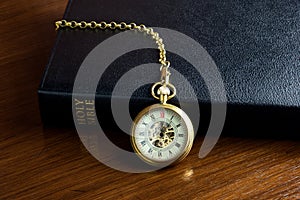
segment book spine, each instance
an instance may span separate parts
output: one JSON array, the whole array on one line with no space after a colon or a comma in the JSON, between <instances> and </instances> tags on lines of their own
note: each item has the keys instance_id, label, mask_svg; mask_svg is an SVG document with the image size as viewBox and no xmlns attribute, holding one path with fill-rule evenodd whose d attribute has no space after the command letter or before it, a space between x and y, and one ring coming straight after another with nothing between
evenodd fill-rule
<instances>
[{"instance_id":1,"label":"book spine","mask_svg":"<svg viewBox=\"0 0 300 200\"><path fill-rule=\"evenodd\" d=\"M282 139L285 138L291 139L292 138L300 139L298 121L300 113L300 109L293 107L279 107L261 106L261 107L245 105L233 105L229 104L227 107L227 113L225 125L222 133L223 135L243 137L262 137ZM76 99L72 99L72 93L52 92L40 90L38 92L41 117L45 126L58 126L67 127L74 126L74 120L76 120L78 124L89 125L97 123L96 118L104 129L119 131L118 127L114 120L111 110L111 96L102 96L96 95L94 99L87 95L82 95ZM147 99L131 98L129 108L132 118L145 107L154 103L152 100ZM210 105L201 105L201 118L198 132L202 135L206 133L210 119ZM72 105L74 105L75 110L74 116L72 112ZM95 110L97 113L91 113L91 110ZM122 97L120 101L125 100ZM265 113L261 111L265 109ZM244 116L240 118L236 116ZM76 109L76 102L78 107ZM89 109L93 107L96 109Z\"/></svg>"},{"instance_id":2,"label":"book spine","mask_svg":"<svg viewBox=\"0 0 300 200\"><path fill-rule=\"evenodd\" d=\"M72 97L70 93L62 93L39 90L38 93L39 101L40 113L42 121L45 126L74 126L73 118L72 113Z\"/></svg>"},{"instance_id":3,"label":"book spine","mask_svg":"<svg viewBox=\"0 0 300 200\"><path fill-rule=\"evenodd\" d=\"M38 92L40 112L41 118L44 125L49 126L62 126L67 127L74 126L74 120L80 125L93 125L98 122L102 124L108 125L111 127L117 126L115 125L113 116L111 108L111 96L102 95L98 95L92 96L93 95L84 94L80 95L76 94L76 97L72 98L72 93L68 93L47 91L40 89ZM156 103L154 99L144 98L141 101L141 98L133 97L130 101L128 108L130 111L131 117L135 117L138 113L140 111L147 106ZM127 98L123 97L119 97L117 100L121 105L125 105L124 102L127 102L129 97Z\"/></svg>"}]
</instances>

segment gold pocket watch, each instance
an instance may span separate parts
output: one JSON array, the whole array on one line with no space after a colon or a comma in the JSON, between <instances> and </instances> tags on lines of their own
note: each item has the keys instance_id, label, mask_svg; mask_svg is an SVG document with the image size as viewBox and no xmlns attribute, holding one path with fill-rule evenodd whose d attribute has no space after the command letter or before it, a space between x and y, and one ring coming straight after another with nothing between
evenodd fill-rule
<instances>
[{"instance_id":1,"label":"gold pocket watch","mask_svg":"<svg viewBox=\"0 0 300 200\"><path fill-rule=\"evenodd\" d=\"M176 95L176 88L170 83L169 78L171 74L169 70L170 62L166 60L166 51L162 39L157 32L154 32L152 28L149 28L142 24L137 26L135 23L126 24L125 22L118 23L114 22L107 23L103 22L98 23L94 21L88 22L83 21L79 22L73 21L60 20L55 23L57 29L65 27L75 29L75 28L86 29L106 29L133 30L137 30L151 36L155 41L158 46L161 66L161 80L153 85L151 92L152 96L160 101L160 103L152 105L142 110L135 119L132 126L131 137L131 142L134 150L141 159L147 163L156 166L165 166L179 162L187 156L191 149L194 137L194 132L192 123L187 114L179 108L166 102Z\"/></svg>"},{"instance_id":2,"label":"gold pocket watch","mask_svg":"<svg viewBox=\"0 0 300 200\"><path fill-rule=\"evenodd\" d=\"M168 71L169 63L167 60L167 65L162 65L161 71L162 73L161 81L156 83L152 87L152 96L155 98L160 100L160 103L152 105L144 109L138 114L133 123L131 135L131 142L134 150L142 160L152 165L163 165L161 166L177 163L186 157L190 151L193 143L194 135L193 125L187 114L179 108L166 102L177 94L174 85L170 84L169 81L170 72Z\"/></svg>"}]
</instances>

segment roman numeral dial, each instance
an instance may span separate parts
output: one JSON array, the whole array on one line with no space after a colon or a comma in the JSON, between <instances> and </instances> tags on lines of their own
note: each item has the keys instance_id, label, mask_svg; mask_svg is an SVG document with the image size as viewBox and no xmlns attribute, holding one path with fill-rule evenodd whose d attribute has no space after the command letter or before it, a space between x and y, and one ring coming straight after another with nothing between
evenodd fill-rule
<instances>
[{"instance_id":1,"label":"roman numeral dial","mask_svg":"<svg viewBox=\"0 0 300 200\"><path fill-rule=\"evenodd\" d=\"M141 158L141 159L150 164L165 163L171 163L177 160L180 160L187 155L187 152L190 151L192 145L194 134L191 122L185 113L180 109L172 105L166 104L156 104L146 108L138 115L134 121L131 140L135 151Z\"/></svg>"}]
</instances>

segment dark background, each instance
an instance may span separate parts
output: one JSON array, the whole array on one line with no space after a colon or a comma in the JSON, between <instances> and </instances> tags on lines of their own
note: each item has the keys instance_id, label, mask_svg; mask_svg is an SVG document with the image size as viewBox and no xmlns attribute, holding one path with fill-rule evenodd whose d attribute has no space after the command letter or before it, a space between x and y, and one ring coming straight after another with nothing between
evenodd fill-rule
<instances>
[{"instance_id":1,"label":"dark background","mask_svg":"<svg viewBox=\"0 0 300 200\"><path fill-rule=\"evenodd\" d=\"M216 0L209 1L179 0L167 0L163 2L156 0L149 1L129 0L124 4L119 0L108 1L90 0L72 0L65 14L66 20L87 21L119 21L142 23L156 27L164 27L181 32L199 42L208 52L216 63L223 79L228 100L226 121L223 134L245 137L259 137L292 139L299 138L299 130L298 121L300 113L300 98L299 94L300 82L300 12L300 5L298 1L259 1L229 0L225 2L220 2ZM58 38L55 44L49 64L40 88L41 111L45 124L66 124L72 122L71 101L71 94L75 77L81 64L91 50L105 39L119 32L108 30L79 30L61 29L58 33ZM110 65L99 82L96 99L98 117L107 119L108 123L114 121L110 111L110 104L109 99L116 83L123 74L133 67L146 63L156 62L159 54L153 49L143 49L131 52L121 56ZM190 82L198 98L201 112L200 133L205 133L210 119L210 96L202 77L188 62L173 53L167 54L173 68L180 72ZM152 98L150 94L150 86L140 88L134 94L136 99L131 107L132 113L136 113L146 106ZM186 90L185 98L191 102L191 94ZM185 90L177 83L181 83L171 78L176 87ZM121 98L132 98L127 95ZM109 127L116 127L112 123Z\"/></svg>"}]
</instances>

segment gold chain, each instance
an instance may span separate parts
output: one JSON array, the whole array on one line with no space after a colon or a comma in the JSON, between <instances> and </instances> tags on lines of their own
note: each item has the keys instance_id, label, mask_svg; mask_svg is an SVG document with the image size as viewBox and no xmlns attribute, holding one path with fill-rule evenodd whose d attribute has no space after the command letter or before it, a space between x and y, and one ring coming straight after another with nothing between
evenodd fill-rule
<instances>
[{"instance_id":1,"label":"gold chain","mask_svg":"<svg viewBox=\"0 0 300 200\"><path fill-rule=\"evenodd\" d=\"M65 27L73 29L77 28L84 29L90 28L91 29L103 29L101 30L107 29L116 30L114 29L125 30L137 30L141 32L143 32L150 36L155 40L157 45L160 52L159 57L159 61L162 65L161 70L163 70L163 68L168 69L169 65L170 67L170 62L166 60L166 52L164 44L162 39L157 32L154 32L152 28L149 28L142 24L141 25L137 25L133 23L128 24L124 22L119 23L113 22L108 23L101 21L103 22L98 23L94 21L88 22L83 21L79 22L73 21L61 20L55 22L56 30L60 28L64 28Z\"/></svg>"}]
</instances>

